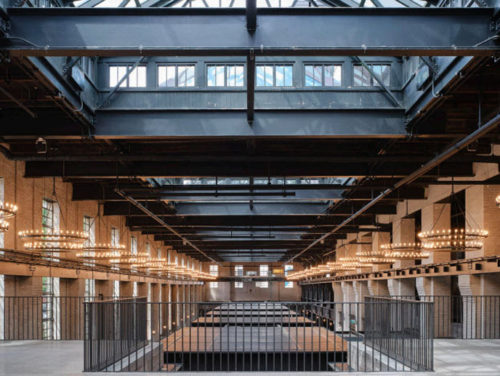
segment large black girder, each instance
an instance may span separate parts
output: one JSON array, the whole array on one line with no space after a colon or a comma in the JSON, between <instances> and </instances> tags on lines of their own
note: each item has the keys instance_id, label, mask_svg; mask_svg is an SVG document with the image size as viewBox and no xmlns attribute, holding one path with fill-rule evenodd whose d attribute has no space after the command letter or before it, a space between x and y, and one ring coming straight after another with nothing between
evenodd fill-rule
<instances>
[{"instance_id":1,"label":"large black girder","mask_svg":"<svg viewBox=\"0 0 500 376\"><path fill-rule=\"evenodd\" d=\"M403 56L407 55L428 56L468 56L491 55L498 51L498 47L492 39L496 32L489 27L495 13L493 8L355 8L259 9L256 31L249 33L246 26L246 9L156 9L98 8L92 9L70 8L9 8L10 36L15 38L2 40L2 47L17 55L44 56L159 56L163 55L180 56L246 56L253 52L256 56L310 55L315 56Z\"/></svg>"},{"instance_id":2,"label":"large black girder","mask_svg":"<svg viewBox=\"0 0 500 376\"><path fill-rule=\"evenodd\" d=\"M211 216L234 215L246 215L250 216L257 215L322 215L326 207L324 203L313 203L299 202L293 203L289 202L285 203L274 203L274 202L260 203L254 202L251 206L247 203L220 202L222 203L182 203L176 204L175 213L163 214L162 217L175 216ZM109 210L111 205L121 204L122 203L113 202L104 207L104 215L116 215L113 210ZM124 212L122 215L131 215ZM148 208L153 211L151 207Z\"/></svg>"},{"instance_id":3,"label":"large black girder","mask_svg":"<svg viewBox=\"0 0 500 376\"><path fill-rule=\"evenodd\" d=\"M188 236L191 234L210 233L215 232L236 233L240 232L257 233L285 234L289 233L302 235L306 232L309 234L323 234L329 231L329 229L336 225L329 225L315 226L305 225L300 227L294 226L221 226L171 226L179 231L178 232ZM342 229L337 233L349 233L361 231L372 232L387 232L391 231L391 225L385 224L377 224L377 227L369 226L354 225L346 226ZM169 234L170 232L158 226L130 226L131 231L141 231L144 235Z\"/></svg>"},{"instance_id":4,"label":"large black girder","mask_svg":"<svg viewBox=\"0 0 500 376\"><path fill-rule=\"evenodd\" d=\"M95 137L101 138L194 137L336 137L364 138L369 137L395 137L404 138L407 134L404 119L404 112L400 109L320 110L316 109L306 110L293 109L283 110L262 110L256 109L253 114L252 126L248 127L248 120L246 111L230 109L222 110L168 111L148 111L144 110L130 111L113 110L109 111L97 111L96 116L96 128Z\"/></svg>"},{"instance_id":5,"label":"large black girder","mask_svg":"<svg viewBox=\"0 0 500 376\"><path fill-rule=\"evenodd\" d=\"M336 225L342 223L343 217L339 216L317 215L272 215L250 216L243 216L234 215L230 216L173 216L168 219L169 226L237 226L303 226L326 225ZM148 227L157 225L155 221L148 217L126 217L126 225L131 227L144 226ZM368 215L357 219L354 225L375 225L375 219Z\"/></svg>"},{"instance_id":6,"label":"large black girder","mask_svg":"<svg viewBox=\"0 0 500 376\"><path fill-rule=\"evenodd\" d=\"M105 116L100 110L96 115L94 136L98 139L145 139L149 137L162 138L211 137L285 137L294 138L305 137L368 138L372 137L403 138L407 135L402 111L384 110L333 111L301 110L291 109L287 111L255 111L253 126L248 126L246 112L229 110L223 111L218 110L182 112L174 111L127 111L107 112ZM5 113L2 118L8 123L16 121L21 127L9 126L2 130L2 135L14 138L20 138L35 135L42 135L46 137L72 139L80 134L74 130L76 124L66 119L55 119L51 121L50 117L41 117L35 120L31 118L17 118L17 113ZM105 160L116 159L111 156L103 156L95 159ZM164 158L156 156L151 159Z\"/></svg>"},{"instance_id":7,"label":"large black girder","mask_svg":"<svg viewBox=\"0 0 500 376\"><path fill-rule=\"evenodd\" d=\"M210 212L206 210L208 204L199 204L197 203L189 204L190 207L194 207L199 213L190 213L188 208L182 204L177 204L175 210L166 210L164 203L152 201L150 202L146 201L141 203L160 217L164 215L215 215L213 211ZM147 216L144 213L126 202L110 201L103 204L103 215L116 215L139 216ZM353 203L343 205L329 212L330 215L350 215L354 211L361 207L362 202L351 202ZM386 203L375 207L366 214L396 214L395 204ZM270 202L267 210L273 210L273 213L280 214L276 207L282 205L286 208L290 208L290 203L274 203ZM227 214L238 213L236 207L232 204L228 204L222 201L216 205L226 206ZM304 207L309 207L314 210L323 212L325 208L325 204L315 204L314 206L304 203ZM260 214L259 209L260 204L254 203L255 209L254 214ZM248 204L242 204L247 208L250 206ZM216 209L218 211L225 209Z\"/></svg>"},{"instance_id":8,"label":"large black girder","mask_svg":"<svg viewBox=\"0 0 500 376\"><path fill-rule=\"evenodd\" d=\"M54 176L65 177L106 177L110 178L135 176L148 177L209 177L218 176L231 177L252 176L256 177L275 176L300 177L363 177L367 176L392 178L405 176L420 165L415 163L387 163L377 167L375 171L365 163L335 164L330 163L278 162L256 162L249 164L225 162L216 163L192 162L180 163L139 162L127 164L96 162L92 163L84 162L37 162L26 162L25 177L50 177ZM473 176L472 163L460 163L446 162L426 174L427 177L444 177L448 176L465 177Z\"/></svg>"},{"instance_id":9,"label":"large black girder","mask_svg":"<svg viewBox=\"0 0 500 376\"><path fill-rule=\"evenodd\" d=\"M310 244L310 240L294 240L296 241L268 240L264 241L256 239L257 240L225 241L211 241L191 240L192 243L201 247L205 250L236 250L240 249L244 250L255 249L301 249L306 245ZM171 240L165 239L161 236L154 236L155 241L168 240L168 244L177 249L182 245L182 241L178 240ZM318 246L315 248L324 248L326 249L335 245L335 240L324 241L324 244ZM336 237L331 238L335 239Z\"/></svg>"}]
</instances>

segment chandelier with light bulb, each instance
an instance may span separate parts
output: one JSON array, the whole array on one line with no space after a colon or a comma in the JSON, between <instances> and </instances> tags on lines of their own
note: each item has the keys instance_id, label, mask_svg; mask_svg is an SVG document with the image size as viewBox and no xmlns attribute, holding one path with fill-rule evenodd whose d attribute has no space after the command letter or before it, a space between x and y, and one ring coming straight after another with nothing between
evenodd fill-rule
<instances>
[{"instance_id":1,"label":"chandelier with light bulb","mask_svg":"<svg viewBox=\"0 0 500 376\"><path fill-rule=\"evenodd\" d=\"M86 232L81 231L57 230L48 231L43 229L41 230L30 230L20 231L18 234L20 238L24 241L24 249L35 252L65 252L82 250L84 247L84 243L90 235Z\"/></svg>"},{"instance_id":2,"label":"chandelier with light bulb","mask_svg":"<svg viewBox=\"0 0 500 376\"><path fill-rule=\"evenodd\" d=\"M85 246L81 252L76 253L76 257L81 258L95 260L103 260L116 259L120 257L125 254L125 245L121 244L99 243L98 244Z\"/></svg>"},{"instance_id":3,"label":"chandelier with light bulb","mask_svg":"<svg viewBox=\"0 0 500 376\"><path fill-rule=\"evenodd\" d=\"M6 219L14 217L17 213L18 209L17 205L11 203L5 202L0 202L0 219Z\"/></svg>"},{"instance_id":4,"label":"chandelier with light bulb","mask_svg":"<svg viewBox=\"0 0 500 376\"><path fill-rule=\"evenodd\" d=\"M362 264L369 265L390 264L395 262L394 258L387 257L382 250L373 250L365 251L357 251L356 254L360 263Z\"/></svg>"},{"instance_id":5,"label":"chandelier with light bulb","mask_svg":"<svg viewBox=\"0 0 500 376\"><path fill-rule=\"evenodd\" d=\"M389 243L381 245L381 252L383 252L385 257L389 259L393 259L394 261L403 260L416 260L428 258L430 256L429 252L425 251L421 249L421 244L414 242L404 242L400 243Z\"/></svg>"},{"instance_id":6,"label":"chandelier with light bulb","mask_svg":"<svg viewBox=\"0 0 500 376\"><path fill-rule=\"evenodd\" d=\"M148 252L138 252L134 254L123 254L116 258L113 258L109 259L110 264L131 265L144 264L148 262L150 258L150 256Z\"/></svg>"},{"instance_id":7,"label":"chandelier with light bulb","mask_svg":"<svg viewBox=\"0 0 500 376\"><path fill-rule=\"evenodd\" d=\"M484 239L488 237L488 231L483 229L447 228L449 229L436 230L421 232L418 235L422 243L422 249L434 252L459 252L471 249L481 249L484 244Z\"/></svg>"},{"instance_id":8,"label":"chandelier with light bulb","mask_svg":"<svg viewBox=\"0 0 500 376\"><path fill-rule=\"evenodd\" d=\"M0 232L6 232L8 230L9 226L9 222L6 221L2 219L0 219Z\"/></svg>"}]
</instances>

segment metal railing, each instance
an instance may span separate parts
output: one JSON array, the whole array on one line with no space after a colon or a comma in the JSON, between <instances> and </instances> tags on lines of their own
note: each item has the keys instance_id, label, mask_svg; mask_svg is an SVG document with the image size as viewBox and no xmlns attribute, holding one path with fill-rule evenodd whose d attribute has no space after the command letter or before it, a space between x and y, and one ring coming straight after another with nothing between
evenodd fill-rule
<instances>
[{"instance_id":1,"label":"metal railing","mask_svg":"<svg viewBox=\"0 0 500 376\"><path fill-rule=\"evenodd\" d=\"M190 372L205 371L303 371L307 372L322 371L413 371L432 370L432 332L433 324L432 303L386 299L379 299L365 302L347 303L323 302L322 306L306 302L213 302L187 303L183 302L163 303L136 301L85 302L85 334L84 371L126 371L165 372L186 371Z\"/></svg>"},{"instance_id":2,"label":"metal railing","mask_svg":"<svg viewBox=\"0 0 500 376\"><path fill-rule=\"evenodd\" d=\"M106 299L114 299L110 297L56 296L50 295L44 296L0 296L0 340L84 340L84 302L89 302Z\"/></svg>"},{"instance_id":3,"label":"metal railing","mask_svg":"<svg viewBox=\"0 0 500 376\"><path fill-rule=\"evenodd\" d=\"M390 298L365 297L365 302L369 303L365 312L365 343L384 354L390 354L395 359L411 369L420 370L433 369L433 340L434 336L432 323L433 319L433 303L424 303L414 300L400 300L404 304L384 304L384 302L392 302Z\"/></svg>"},{"instance_id":4,"label":"metal railing","mask_svg":"<svg viewBox=\"0 0 500 376\"><path fill-rule=\"evenodd\" d=\"M447 295L426 295L417 297L407 296L393 296L392 299L414 299L424 302L434 302L434 334L435 338L476 339L500 339L500 296L486 295L481 296L477 295L463 296L459 295L455 296Z\"/></svg>"}]
</instances>

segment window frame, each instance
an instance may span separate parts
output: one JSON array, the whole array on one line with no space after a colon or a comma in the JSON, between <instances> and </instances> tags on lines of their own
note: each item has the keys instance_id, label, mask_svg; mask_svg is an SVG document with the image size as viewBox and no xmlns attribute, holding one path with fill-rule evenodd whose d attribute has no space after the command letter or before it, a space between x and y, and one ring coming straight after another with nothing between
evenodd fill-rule
<instances>
[{"instance_id":1,"label":"window frame","mask_svg":"<svg viewBox=\"0 0 500 376\"><path fill-rule=\"evenodd\" d=\"M148 88L148 70L147 64L138 64L134 69L144 68L145 74L144 80L145 84L144 86L130 86L129 82L130 78L130 73L124 82L127 85L123 86L118 86L118 90L143 90ZM119 68L121 67L125 67L125 75L129 68L134 66L134 63L119 63L107 64L107 81L106 88L109 90L114 90L114 89L120 80L118 77L115 85L111 86L111 69L115 67ZM119 77L119 73L118 76Z\"/></svg>"},{"instance_id":2,"label":"window frame","mask_svg":"<svg viewBox=\"0 0 500 376\"><path fill-rule=\"evenodd\" d=\"M209 273L210 275L218 277L219 273L219 266L216 264L210 264L209 267ZM209 283L209 288L218 288L218 281L212 281L210 282Z\"/></svg>"},{"instance_id":3,"label":"window frame","mask_svg":"<svg viewBox=\"0 0 500 376\"><path fill-rule=\"evenodd\" d=\"M371 73L367 70L363 64L359 63L354 63L352 69L352 86L355 88L378 88L383 89L381 85L376 81ZM392 64L387 62L368 62L370 63L364 62L376 74L377 74L374 70L373 66L387 66L389 69L388 80L390 81L387 83L383 82L383 77L379 77L384 84L387 88L391 88L392 82ZM355 80L355 71L357 67L361 67L362 71L366 70L369 76L370 84L368 85L356 85Z\"/></svg>"},{"instance_id":4,"label":"window frame","mask_svg":"<svg viewBox=\"0 0 500 376\"><path fill-rule=\"evenodd\" d=\"M211 62L205 64L205 78L206 76L205 82L206 88L209 88L210 90L217 89L237 89L237 90L241 89L246 88L247 84L246 79L246 70L247 68L245 63L221 63ZM222 65L224 68L224 85L209 85L209 67L217 67ZM243 72L242 85L240 86L237 85L231 86L228 85L228 67L243 67Z\"/></svg>"},{"instance_id":5,"label":"window frame","mask_svg":"<svg viewBox=\"0 0 500 376\"><path fill-rule=\"evenodd\" d=\"M312 90L319 90L317 89L324 90L322 89L331 90L338 89L343 87L344 80L343 79L344 67L342 63L337 61L333 62L326 62L303 62L303 75L304 79L303 83L303 87ZM306 70L308 66L312 66L314 71L314 67L321 66L321 85L316 86L314 85L307 85L307 79ZM335 69L336 67L340 68L340 85L325 85L326 80L325 71L327 66L331 66Z\"/></svg>"},{"instance_id":6,"label":"window frame","mask_svg":"<svg viewBox=\"0 0 500 376\"><path fill-rule=\"evenodd\" d=\"M165 90L189 90L197 87L196 71L197 63L158 63L156 66L156 85L158 89ZM187 67L185 68L191 67L194 69L193 78L193 85L191 86L188 85L184 86L178 86L179 79L178 68L181 67ZM160 68L165 68L166 69L165 73L167 78L167 73L168 67L175 67L175 86L167 86L167 79L165 81L165 86L160 86Z\"/></svg>"},{"instance_id":7,"label":"window frame","mask_svg":"<svg viewBox=\"0 0 500 376\"><path fill-rule=\"evenodd\" d=\"M235 281L234 284L234 288L241 289L244 287L244 282L242 281Z\"/></svg>"},{"instance_id":8,"label":"window frame","mask_svg":"<svg viewBox=\"0 0 500 376\"><path fill-rule=\"evenodd\" d=\"M285 62L287 63L279 62L262 62L256 64L255 69L255 90L263 90L276 89L280 90L287 89L292 89L296 87L294 84L294 62ZM263 86L258 85L257 81L258 79L258 75L257 71L259 67L268 67L268 66L272 67L273 80L273 84L270 86L265 85ZM284 85L276 86L276 67L291 67L291 85ZM285 72L284 75L284 83L285 81ZM265 76L264 79L265 82Z\"/></svg>"},{"instance_id":9,"label":"window frame","mask_svg":"<svg viewBox=\"0 0 500 376\"><path fill-rule=\"evenodd\" d=\"M268 264L260 264L259 267L259 276L262 277L268 277L270 269ZM269 288L269 281L260 281L256 282L256 287L261 288ZM265 273L263 273L263 269L265 269Z\"/></svg>"}]
</instances>

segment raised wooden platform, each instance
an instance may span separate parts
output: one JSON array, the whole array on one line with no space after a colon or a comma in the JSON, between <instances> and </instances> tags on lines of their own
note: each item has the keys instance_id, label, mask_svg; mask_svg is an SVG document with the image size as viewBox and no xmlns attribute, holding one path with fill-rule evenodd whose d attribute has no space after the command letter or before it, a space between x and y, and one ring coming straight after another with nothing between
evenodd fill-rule
<instances>
[{"instance_id":1,"label":"raised wooden platform","mask_svg":"<svg viewBox=\"0 0 500 376\"><path fill-rule=\"evenodd\" d=\"M265 326L261 327L251 326L240 326L208 327L188 327L178 330L162 341L162 345L164 353L164 364L169 365L182 365L182 370L193 371L213 370L217 371L270 370L298 371L305 370L328 370L331 363L342 363L346 361L348 347L347 342L337 335L323 327L299 327Z\"/></svg>"},{"instance_id":2,"label":"raised wooden platform","mask_svg":"<svg viewBox=\"0 0 500 376\"><path fill-rule=\"evenodd\" d=\"M245 315L247 316L230 317L232 316L207 316L196 319L192 322L192 326L198 326L203 327L232 325L245 326L273 326L277 325L286 326L313 326L315 323L311 320L307 318L295 315L291 316L267 315L259 317L251 316Z\"/></svg>"}]
</instances>

